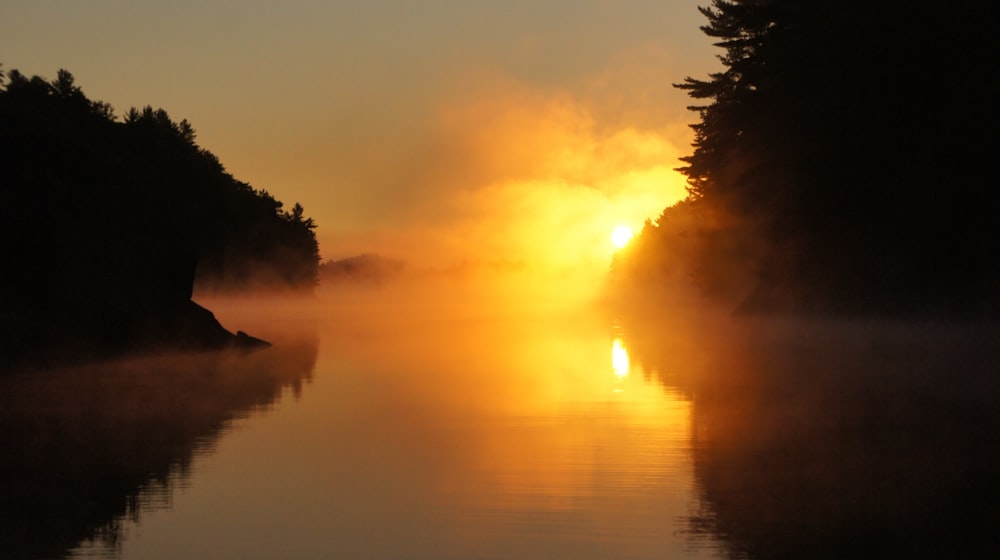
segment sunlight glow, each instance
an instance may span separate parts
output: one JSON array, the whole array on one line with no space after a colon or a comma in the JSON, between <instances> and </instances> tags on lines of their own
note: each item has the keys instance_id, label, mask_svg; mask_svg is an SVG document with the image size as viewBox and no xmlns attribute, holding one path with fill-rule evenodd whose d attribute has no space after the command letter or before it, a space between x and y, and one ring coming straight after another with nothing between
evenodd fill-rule
<instances>
[{"instance_id":1,"label":"sunlight glow","mask_svg":"<svg viewBox=\"0 0 1000 560\"><path fill-rule=\"evenodd\" d=\"M387 223L369 223L336 239L336 251L341 254L378 253L412 263L412 279L447 281L474 300L495 302L499 313L508 313L519 307L571 307L600 298L614 253L628 249L630 231L686 195L685 177L672 168L680 153L677 140L661 132L598 126L590 108L573 100L524 89L501 90L442 104L428 133L434 141L419 159L422 172L408 178L388 176L378 180L411 185L415 191L436 193Z\"/></svg>"},{"instance_id":2,"label":"sunlight glow","mask_svg":"<svg viewBox=\"0 0 1000 560\"><path fill-rule=\"evenodd\" d=\"M619 225L611 232L611 240L613 245L618 249L622 248L630 241L633 236L633 231L628 225Z\"/></svg>"}]
</instances>

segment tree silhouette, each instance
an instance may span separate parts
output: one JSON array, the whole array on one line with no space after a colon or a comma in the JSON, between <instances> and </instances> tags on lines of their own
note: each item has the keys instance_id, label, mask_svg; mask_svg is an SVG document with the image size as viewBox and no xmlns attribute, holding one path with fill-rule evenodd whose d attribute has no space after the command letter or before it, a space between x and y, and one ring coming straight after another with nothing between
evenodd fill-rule
<instances>
[{"instance_id":1,"label":"tree silhouette","mask_svg":"<svg viewBox=\"0 0 1000 560\"><path fill-rule=\"evenodd\" d=\"M787 0L715 0L701 11L709 22L701 29L723 49L721 71L677 84L697 100L694 149L679 170L689 177L689 204L667 213L645 235L669 237L659 246L688 246L691 257L684 264L700 286L749 285L712 275L746 275L752 290L725 294L748 309L787 307L813 310L973 313L999 310L993 287L1000 278L996 258L998 196L991 167L991 136L997 124L998 80L980 78L995 58L997 48L990 42L984 3L944 11L929 7L836 2L806 3ZM693 238L672 238L670 222L686 213L707 216Z\"/></svg>"},{"instance_id":2,"label":"tree silhouette","mask_svg":"<svg viewBox=\"0 0 1000 560\"><path fill-rule=\"evenodd\" d=\"M294 289L309 288L315 283L318 254L313 222L300 215L293 220L281 210L283 204L268 193L232 178L214 155L195 144L196 133L189 121L174 122L165 110L149 107L129 109L118 123L109 104L88 100L69 73L63 69L51 84L36 76L30 80L14 70L3 93L10 112L18 112L19 123L9 131L22 130L27 137L38 136L31 144L21 141L14 148L20 157L11 164L23 170L25 176L38 173L41 167L54 165L64 173L63 180L95 195L108 195L105 204L121 204L122 212L135 212L177 228L193 245L198 254L198 281L222 288L269 286ZM29 150L44 143L60 144L65 151L54 161L38 161L42 154Z\"/></svg>"},{"instance_id":3,"label":"tree silhouette","mask_svg":"<svg viewBox=\"0 0 1000 560\"><path fill-rule=\"evenodd\" d=\"M0 290L9 295L1 306L0 355L8 363L45 354L55 360L107 355L156 345L214 347L227 343L231 336L203 309L190 302L194 282L222 289L256 288L311 289L316 281L318 260L315 224L299 205L287 213L272 195L232 178L214 155L195 144L195 131L188 121L175 122L163 109L130 109L119 122L109 104L88 99L65 69L51 82L10 70L0 89L0 190L5 202L0 208L0 244L7 272L0 276Z\"/></svg>"}]
</instances>

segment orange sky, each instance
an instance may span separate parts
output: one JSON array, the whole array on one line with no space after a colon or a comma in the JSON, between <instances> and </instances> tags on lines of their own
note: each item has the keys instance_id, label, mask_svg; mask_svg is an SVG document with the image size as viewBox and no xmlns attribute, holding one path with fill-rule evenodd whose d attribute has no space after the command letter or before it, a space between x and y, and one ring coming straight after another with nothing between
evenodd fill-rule
<instances>
[{"instance_id":1,"label":"orange sky","mask_svg":"<svg viewBox=\"0 0 1000 560\"><path fill-rule=\"evenodd\" d=\"M287 203L301 202L317 222L323 258L338 258L362 252L378 252L412 261L542 262L557 266L606 262L612 250L608 234L619 221L637 228L683 194L683 179L671 170L690 143L688 98L670 86L688 75L704 76L718 66L709 39L700 33L699 0L549 0L545 1L383 0L378 2L125 0L8 0L0 4L0 64L51 79L60 67L70 70L89 97L110 102L120 114L132 106L153 105L194 124L200 145L216 154L232 174Z\"/></svg>"}]
</instances>

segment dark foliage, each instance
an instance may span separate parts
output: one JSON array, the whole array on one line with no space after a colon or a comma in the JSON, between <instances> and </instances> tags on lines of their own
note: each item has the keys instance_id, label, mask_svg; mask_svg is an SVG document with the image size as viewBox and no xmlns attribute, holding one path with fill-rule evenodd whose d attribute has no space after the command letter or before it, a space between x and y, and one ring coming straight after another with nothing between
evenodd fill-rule
<instances>
[{"instance_id":1,"label":"dark foliage","mask_svg":"<svg viewBox=\"0 0 1000 560\"><path fill-rule=\"evenodd\" d=\"M820 311L966 314L998 311L1000 271L997 259L1000 222L995 217L1000 207L991 161L1000 83L991 73L998 51L989 34L984 1L961 7L779 0L716 0L702 11L709 23L701 29L723 48L723 70L704 80L689 78L677 85L698 100L694 150L680 170L689 177L689 201L666 212L627 259L642 269L661 256L652 246L682 246L692 259L671 261L709 291L721 285L739 288L725 295L748 310L786 308ZM679 237L673 221L691 221L693 215L713 216Z\"/></svg>"},{"instance_id":2,"label":"dark foliage","mask_svg":"<svg viewBox=\"0 0 1000 560\"><path fill-rule=\"evenodd\" d=\"M196 145L194 128L185 120L175 123L163 109L129 109L119 123L109 105L88 99L64 69L52 83L36 76L29 79L14 70L0 93L1 153L5 196L20 197L7 203L5 220L15 233L32 231L37 245L63 245L77 233L104 239L115 238L141 247L144 236L166 231L182 240L197 258L197 282L220 288L260 287L311 288L317 279L318 247L313 230L316 226L297 203L290 212L268 193L232 178L212 153ZM33 254L59 268L72 263L59 254L32 250Z\"/></svg>"},{"instance_id":3,"label":"dark foliage","mask_svg":"<svg viewBox=\"0 0 1000 560\"><path fill-rule=\"evenodd\" d=\"M64 69L53 82L11 71L0 79L0 213L0 251L5 263L0 285L4 298L0 308L0 355L8 368L20 362L53 364L92 359L157 347L214 348L232 344L234 339L207 311L190 301L196 272L200 282L225 287L245 287L261 283L281 287L313 287L319 258L312 220L304 217L301 205L286 213L274 198L232 178L212 154L196 146L190 123L172 121L164 110L131 109L120 123L108 104L88 99Z\"/></svg>"}]
</instances>

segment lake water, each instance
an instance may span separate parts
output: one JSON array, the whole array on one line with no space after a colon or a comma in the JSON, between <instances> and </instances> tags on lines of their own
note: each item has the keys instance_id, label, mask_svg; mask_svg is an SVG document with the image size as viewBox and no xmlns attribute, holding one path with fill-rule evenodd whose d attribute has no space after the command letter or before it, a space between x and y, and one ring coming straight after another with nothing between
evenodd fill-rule
<instances>
[{"instance_id":1,"label":"lake water","mask_svg":"<svg viewBox=\"0 0 1000 560\"><path fill-rule=\"evenodd\" d=\"M0 379L2 465L0 558L63 558L514 559L976 557L998 544L1000 450L995 327L862 322L792 322L677 316L655 320L590 311L480 313L385 303L308 303L290 312L251 302L209 302L225 325L270 338L276 346L253 354L217 354L140 360Z\"/></svg>"}]
</instances>

